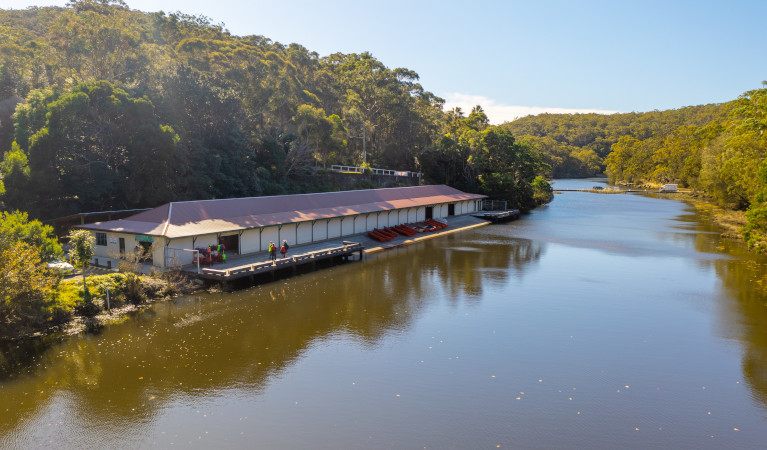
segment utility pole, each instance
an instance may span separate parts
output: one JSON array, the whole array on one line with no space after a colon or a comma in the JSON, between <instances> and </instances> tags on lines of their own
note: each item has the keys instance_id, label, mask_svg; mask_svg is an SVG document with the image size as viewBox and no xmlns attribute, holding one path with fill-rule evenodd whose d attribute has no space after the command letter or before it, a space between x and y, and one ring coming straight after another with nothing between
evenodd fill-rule
<instances>
[{"instance_id":1,"label":"utility pole","mask_svg":"<svg viewBox=\"0 0 767 450\"><path fill-rule=\"evenodd\" d=\"M364 140L363 141L363 165L366 164L366 127L363 119L362 123L363 129L363 136L357 136L349 135L350 138L355 138Z\"/></svg>"}]
</instances>

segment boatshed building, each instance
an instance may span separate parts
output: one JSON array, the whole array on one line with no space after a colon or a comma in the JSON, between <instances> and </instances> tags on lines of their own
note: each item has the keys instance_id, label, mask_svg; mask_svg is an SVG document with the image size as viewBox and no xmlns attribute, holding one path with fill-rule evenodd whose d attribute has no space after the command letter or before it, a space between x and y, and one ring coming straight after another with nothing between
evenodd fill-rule
<instances>
[{"instance_id":1,"label":"boatshed building","mask_svg":"<svg viewBox=\"0 0 767 450\"><path fill-rule=\"evenodd\" d=\"M151 250L152 265L162 268L193 263L194 257L192 249L221 244L225 246L227 254L248 254L266 251L270 241L280 244L284 239L293 245L347 237L384 227L474 213L481 210L483 195L471 194L443 185L421 186L260 197L171 202L123 219L83 225L78 227L90 230L96 238L95 257L110 258L141 247Z\"/></svg>"}]
</instances>

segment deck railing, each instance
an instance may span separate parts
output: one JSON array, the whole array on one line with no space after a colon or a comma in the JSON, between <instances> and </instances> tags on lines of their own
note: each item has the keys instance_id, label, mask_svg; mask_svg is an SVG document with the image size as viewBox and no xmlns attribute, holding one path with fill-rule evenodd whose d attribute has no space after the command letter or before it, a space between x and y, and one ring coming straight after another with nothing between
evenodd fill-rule
<instances>
[{"instance_id":1,"label":"deck railing","mask_svg":"<svg viewBox=\"0 0 767 450\"><path fill-rule=\"evenodd\" d=\"M285 258L281 258L274 260L262 261L224 269L201 268L203 274L216 276L222 278L229 278L250 275L254 275L259 273L272 271L283 266L292 266L306 263L339 255L344 255L363 250L363 245L359 243L345 241L343 245L300 254Z\"/></svg>"},{"instance_id":2,"label":"deck railing","mask_svg":"<svg viewBox=\"0 0 767 450\"><path fill-rule=\"evenodd\" d=\"M370 168L373 174L378 175L384 175L408 177L414 177L421 178L424 174L420 172L404 171L385 169ZM330 170L343 173L356 173L360 174L365 173L365 168L356 166L331 165Z\"/></svg>"},{"instance_id":3,"label":"deck railing","mask_svg":"<svg viewBox=\"0 0 767 450\"><path fill-rule=\"evenodd\" d=\"M499 211L507 209L507 201L497 200L483 199L482 211Z\"/></svg>"}]
</instances>

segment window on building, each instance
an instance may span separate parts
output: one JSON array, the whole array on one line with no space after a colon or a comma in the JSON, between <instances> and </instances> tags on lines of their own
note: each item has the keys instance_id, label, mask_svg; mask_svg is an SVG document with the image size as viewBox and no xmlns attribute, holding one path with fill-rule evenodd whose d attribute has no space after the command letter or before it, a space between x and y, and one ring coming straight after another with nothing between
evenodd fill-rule
<instances>
[{"instance_id":1,"label":"window on building","mask_svg":"<svg viewBox=\"0 0 767 450\"><path fill-rule=\"evenodd\" d=\"M103 246L107 246L107 237L106 233L95 233L96 239L96 245Z\"/></svg>"}]
</instances>

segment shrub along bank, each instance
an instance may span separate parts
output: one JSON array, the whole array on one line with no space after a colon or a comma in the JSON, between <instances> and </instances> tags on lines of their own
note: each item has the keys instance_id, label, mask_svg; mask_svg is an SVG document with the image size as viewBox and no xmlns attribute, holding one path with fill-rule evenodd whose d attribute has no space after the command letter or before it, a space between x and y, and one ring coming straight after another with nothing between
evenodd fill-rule
<instances>
[{"instance_id":1,"label":"shrub along bank","mask_svg":"<svg viewBox=\"0 0 767 450\"><path fill-rule=\"evenodd\" d=\"M87 280L87 292L83 290L83 284L81 279L62 280L51 291L46 301L40 302L35 308L27 309L23 317L7 318L0 326L0 340L8 340L32 337L58 332L73 332L96 328L106 323L115 321L130 311L148 305L154 300L162 299L192 292L195 285L186 277L177 273L167 273L148 275L141 275L133 273L113 273L109 274L89 276ZM110 297L107 302L107 291Z\"/></svg>"}]
</instances>

